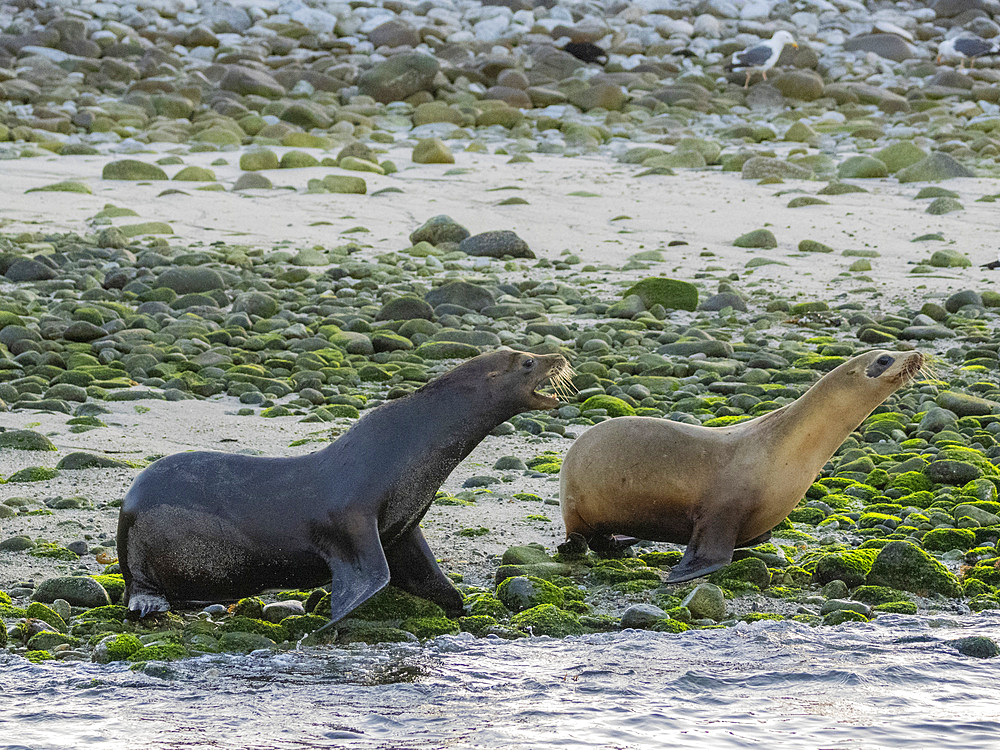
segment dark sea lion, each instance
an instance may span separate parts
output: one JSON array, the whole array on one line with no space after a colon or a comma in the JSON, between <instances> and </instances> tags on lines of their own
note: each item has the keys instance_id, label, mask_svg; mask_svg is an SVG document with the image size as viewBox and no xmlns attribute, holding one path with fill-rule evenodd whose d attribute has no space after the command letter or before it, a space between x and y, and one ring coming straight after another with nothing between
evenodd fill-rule
<instances>
[{"instance_id":1,"label":"dark sea lion","mask_svg":"<svg viewBox=\"0 0 1000 750\"><path fill-rule=\"evenodd\" d=\"M921 353L874 351L855 357L828 373L793 403L754 419L726 427L709 428L649 417L621 417L604 421L583 433L571 446L561 467L560 496L567 536L581 534L596 550L615 546L614 534L628 535L642 539L687 544L686 553L671 571L668 582L686 581L715 571L731 561L735 546L769 539L770 531L794 509L824 465L851 432L885 399L917 374L923 362Z\"/></svg>"},{"instance_id":2,"label":"dark sea lion","mask_svg":"<svg viewBox=\"0 0 1000 750\"><path fill-rule=\"evenodd\" d=\"M140 617L167 610L173 602L230 600L275 587L315 587L331 581L331 621L340 619L389 583L440 604L452 616L462 612L462 597L438 566L418 526L442 482L491 430L519 412L557 407L558 400L535 390L550 379L557 388L571 370L561 355L542 356L507 350L478 355L409 395L377 407L325 449L297 458L267 458L212 452L179 453L156 461L136 478L123 501L119 519L117 543L128 608Z\"/></svg>"}]
</instances>

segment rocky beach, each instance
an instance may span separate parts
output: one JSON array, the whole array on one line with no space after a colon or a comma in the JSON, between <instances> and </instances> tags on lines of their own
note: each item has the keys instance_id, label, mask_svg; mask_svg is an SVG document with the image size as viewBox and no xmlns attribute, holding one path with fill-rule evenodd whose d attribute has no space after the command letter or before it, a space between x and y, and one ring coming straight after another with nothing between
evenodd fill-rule
<instances>
[{"instance_id":1,"label":"rocky beach","mask_svg":"<svg viewBox=\"0 0 1000 750\"><path fill-rule=\"evenodd\" d=\"M936 630L943 654L973 663L999 655L995 610L1000 610L1000 294L997 290L997 201L1000 197L1000 61L936 61L939 44L962 34L1000 41L997 1L867 2L470 0L34 2L0 3L0 607L3 665L96 662L158 679L170 674L161 662L238 653L278 658L374 643L378 648L555 638L699 638L771 631L850 639L907 621ZM466 614L455 620L420 598L387 589L318 637L330 605L324 589L284 591L182 610L140 624L126 619L115 547L118 507L132 479L158 457L193 449L292 457L323 447L371 409L412 392L465 359L502 346L569 359L576 391L556 410L522 414L497 428L447 480L421 525L430 545L466 598ZM794 402L827 371L871 348L921 351L929 364L915 381L890 397L846 440L769 543L737 551L733 563L703 580L665 585L684 547L643 541L620 559L564 549L557 472L573 439L600 421L631 414L720 428ZM767 77L723 70L732 54L768 39L781 28L795 36ZM584 62L563 49L567 42L600 45L607 62Z\"/></svg>"}]
</instances>

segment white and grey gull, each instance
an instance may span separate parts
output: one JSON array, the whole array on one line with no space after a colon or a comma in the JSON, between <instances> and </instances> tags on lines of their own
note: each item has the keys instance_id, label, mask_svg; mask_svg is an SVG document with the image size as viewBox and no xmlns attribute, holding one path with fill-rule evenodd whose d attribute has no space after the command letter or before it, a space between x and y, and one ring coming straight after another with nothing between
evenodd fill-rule
<instances>
[{"instance_id":1,"label":"white and grey gull","mask_svg":"<svg viewBox=\"0 0 1000 750\"><path fill-rule=\"evenodd\" d=\"M959 59L960 67L964 67L964 62L967 58L970 62L970 68L974 66L976 58L984 56L995 55L1000 49L995 41L988 40L975 36L955 36L942 42L938 48L937 62L940 63L944 59Z\"/></svg>"},{"instance_id":2,"label":"white and grey gull","mask_svg":"<svg viewBox=\"0 0 1000 750\"><path fill-rule=\"evenodd\" d=\"M790 44L797 48L798 46L791 34L785 30L777 30L770 40L750 47L734 54L726 68L728 70L746 70L746 78L744 88L748 88L751 74L756 71L762 72L764 80L767 81L767 71L773 67L778 60L785 45Z\"/></svg>"}]
</instances>

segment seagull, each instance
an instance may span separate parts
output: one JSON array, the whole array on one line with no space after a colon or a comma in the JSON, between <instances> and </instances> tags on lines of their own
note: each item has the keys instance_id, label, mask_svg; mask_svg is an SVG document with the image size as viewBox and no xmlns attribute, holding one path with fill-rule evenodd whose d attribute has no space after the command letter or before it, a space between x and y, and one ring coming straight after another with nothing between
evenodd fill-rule
<instances>
[{"instance_id":1,"label":"seagull","mask_svg":"<svg viewBox=\"0 0 1000 750\"><path fill-rule=\"evenodd\" d=\"M779 58L785 45L791 44L798 49L798 46L789 32L784 30L778 30L770 40L761 44L755 45L733 55L730 63L726 66L726 70L746 70L746 79L744 89L748 88L751 74L755 71L761 71L766 82L768 70L773 67Z\"/></svg>"},{"instance_id":2,"label":"seagull","mask_svg":"<svg viewBox=\"0 0 1000 750\"><path fill-rule=\"evenodd\" d=\"M940 63L944 58L951 59L958 58L960 62L960 68L964 68L964 61L967 57L970 61L970 68L974 67L975 59L980 56L997 54L1000 49L996 43L976 36L960 36L943 41L938 48L937 62Z\"/></svg>"}]
</instances>

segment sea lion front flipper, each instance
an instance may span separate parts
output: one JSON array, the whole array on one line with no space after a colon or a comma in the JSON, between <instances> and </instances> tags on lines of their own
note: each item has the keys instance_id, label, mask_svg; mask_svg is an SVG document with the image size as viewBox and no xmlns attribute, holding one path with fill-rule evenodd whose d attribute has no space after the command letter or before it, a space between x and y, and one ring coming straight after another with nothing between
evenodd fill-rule
<instances>
[{"instance_id":1,"label":"sea lion front flipper","mask_svg":"<svg viewBox=\"0 0 1000 750\"><path fill-rule=\"evenodd\" d=\"M706 575L723 567L731 562L738 533L738 524L731 523L733 519L720 515L709 519L702 518L697 521L681 561L672 568L666 582L675 583L686 581Z\"/></svg>"},{"instance_id":2,"label":"sea lion front flipper","mask_svg":"<svg viewBox=\"0 0 1000 750\"><path fill-rule=\"evenodd\" d=\"M767 542L772 538L772 531L768 531L752 539L739 543L737 546L741 548L747 548L754 547Z\"/></svg>"},{"instance_id":3,"label":"sea lion front flipper","mask_svg":"<svg viewBox=\"0 0 1000 750\"><path fill-rule=\"evenodd\" d=\"M385 552L390 572L390 583L403 590L436 603L451 617L461 616L464 612L463 598L450 579L443 573L418 526L415 526Z\"/></svg>"},{"instance_id":4,"label":"sea lion front flipper","mask_svg":"<svg viewBox=\"0 0 1000 750\"><path fill-rule=\"evenodd\" d=\"M330 545L325 555L326 561L330 568L332 580L330 595L331 601L331 624L337 622L386 586L390 577L389 567L379 539L377 526L373 519L371 523L354 528L350 534L341 529L335 544Z\"/></svg>"}]
</instances>

